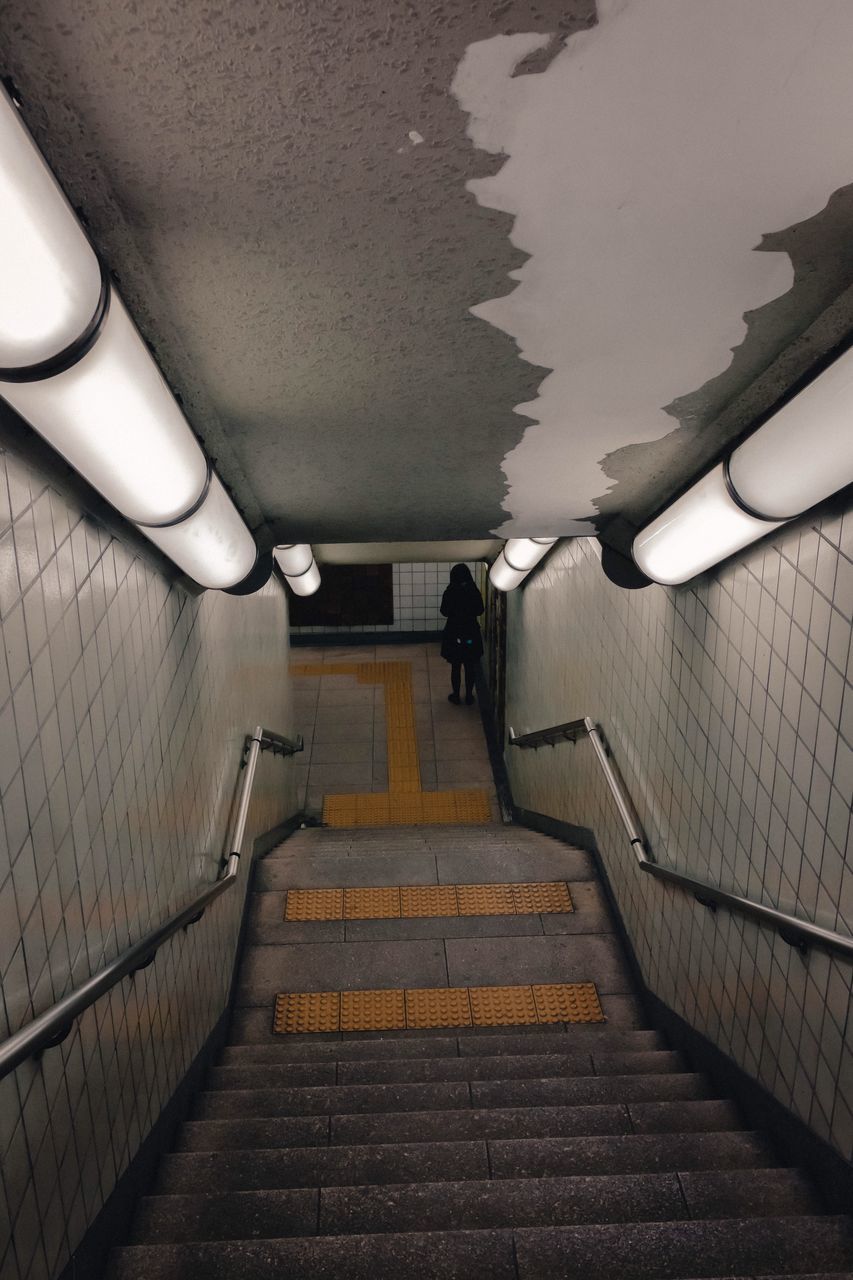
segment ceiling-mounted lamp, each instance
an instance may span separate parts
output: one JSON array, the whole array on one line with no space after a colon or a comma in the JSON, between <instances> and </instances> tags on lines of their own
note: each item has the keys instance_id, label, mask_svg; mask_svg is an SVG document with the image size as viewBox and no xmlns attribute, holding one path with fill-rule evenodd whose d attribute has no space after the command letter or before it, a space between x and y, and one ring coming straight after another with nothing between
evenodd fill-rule
<instances>
[{"instance_id":1,"label":"ceiling-mounted lamp","mask_svg":"<svg viewBox=\"0 0 853 1280\"><path fill-rule=\"evenodd\" d=\"M680 585L794 518L853 481L853 349L848 350L738 446L728 458L711 470L637 534L631 550L636 564L650 579L665 585Z\"/></svg>"},{"instance_id":2,"label":"ceiling-mounted lamp","mask_svg":"<svg viewBox=\"0 0 853 1280\"><path fill-rule=\"evenodd\" d=\"M0 369L34 368L59 358L94 326L106 305L107 288L99 260L65 196L21 120L19 112L5 90L0 87L0 261L2 265L2 288L0 292Z\"/></svg>"},{"instance_id":3,"label":"ceiling-mounted lamp","mask_svg":"<svg viewBox=\"0 0 853 1280\"><path fill-rule=\"evenodd\" d=\"M508 540L491 567L489 576L491 584L498 590L505 592L511 591L519 586L552 546L557 542L558 538L518 538Z\"/></svg>"},{"instance_id":4,"label":"ceiling-mounted lamp","mask_svg":"<svg viewBox=\"0 0 853 1280\"><path fill-rule=\"evenodd\" d=\"M0 373L0 395L97 490L186 573L206 588L238 589L252 572L252 584L262 585L255 541L218 478L68 203L5 91L0 90Z\"/></svg>"},{"instance_id":5,"label":"ceiling-mounted lamp","mask_svg":"<svg viewBox=\"0 0 853 1280\"><path fill-rule=\"evenodd\" d=\"M275 548L273 554L275 560L285 577L287 582L294 594L305 597L315 594L321 583L320 573L310 544L285 544Z\"/></svg>"}]
</instances>

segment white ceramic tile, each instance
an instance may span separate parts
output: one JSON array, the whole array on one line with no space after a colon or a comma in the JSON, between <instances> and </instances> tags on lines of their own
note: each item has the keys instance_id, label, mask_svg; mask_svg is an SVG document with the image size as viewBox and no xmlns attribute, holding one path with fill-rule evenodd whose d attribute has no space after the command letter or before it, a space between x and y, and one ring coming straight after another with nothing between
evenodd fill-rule
<instances>
[{"instance_id":1,"label":"white ceramic tile","mask_svg":"<svg viewBox=\"0 0 853 1280\"><path fill-rule=\"evenodd\" d=\"M217 874L244 734L259 721L286 734L297 731L289 701L286 600L274 583L253 597L236 598L213 592L191 599L79 513L20 462L0 453L0 524L7 500L15 517L12 535L21 559L14 574L4 569L0 595L5 661L0 661L0 788L5 839L0 841L0 972L6 1013L14 1023L45 1007L148 925L158 922ZM151 1015L138 1008L139 983L123 984L79 1021L70 1040L44 1057L40 1071L51 1092L27 1092L22 1115L27 1135L37 1144L26 1163L18 1162L1 1132L0 1220L11 1221L26 1280L58 1274L224 1008L229 956L235 944L241 904L236 893L162 951L144 979ZM249 839L285 818L296 807L294 766L263 757L250 818ZM74 1098L58 1090L63 1075L61 1054L82 1063Z\"/></svg>"},{"instance_id":2,"label":"white ceramic tile","mask_svg":"<svg viewBox=\"0 0 853 1280\"><path fill-rule=\"evenodd\" d=\"M589 714L603 726L658 858L718 883L745 884L759 897L836 928L853 926L853 851L849 849L853 753L853 691L850 667L853 594L853 513L828 517L829 534L816 534L808 520L783 529L740 561L679 590L619 591L601 573L597 543L584 539L567 540L522 590L509 596L508 721L520 732ZM779 939L736 916L711 915L635 871L619 820L587 743L545 752L507 751L516 803L594 829L647 981L664 1000L727 1051L850 1158L850 1111L837 1104L844 1067L839 1046L850 998L851 970L813 952L805 966ZM822 1040L819 1026L802 1033L821 1001L834 1008L834 1032ZM818 1069L823 1071L819 1107L813 1103ZM777 1064L784 1043L784 1070Z\"/></svg>"}]
</instances>

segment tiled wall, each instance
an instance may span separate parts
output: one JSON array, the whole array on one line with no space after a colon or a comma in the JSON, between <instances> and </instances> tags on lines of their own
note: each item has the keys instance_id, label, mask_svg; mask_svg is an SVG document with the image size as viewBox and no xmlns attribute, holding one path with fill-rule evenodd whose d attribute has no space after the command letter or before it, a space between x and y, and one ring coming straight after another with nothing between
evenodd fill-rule
<instances>
[{"instance_id":1,"label":"tiled wall","mask_svg":"<svg viewBox=\"0 0 853 1280\"><path fill-rule=\"evenodd\" d=\"M22 1026L218 877L245 734L258 723L285 733L292 731L287 664L287 616L283 589L273 582L255 597L233 598L213 591L193 600L89 520L16 458L0 453L0 792L4 827L0 831L0 1039ZM246 881L245 870L237 887L212 904L200 923L166 943L151 967L126 980L84 1014L65 1043L0 1081L0 1272L4 1280L41 1280L58 1275L185 1072L224 1008ZM248 842L294 812L293 765L263 756L247 832Z\"/></svg>"},{"instance_id":2,"label":"tiled wall","mask_svg":"<svg viewBox=\"0 0 853 1280\"><path fill-rule=\"evenodd\" d=\"M850 803L853 792L853 701L851 635L853 604L853 512L835 508L782 529L725 567L681 589L619 590L604 578L594 540L567 540L510 603L507 721L518 733L588 715L602 725L658 860L849 935L853 932L853 858ZM537 751L506 750L516 803L594 830L646 979L652 990L849 1158L853 1147L853 1016L850 1011L853 965L815 949L805 959L769 931L721 909L715 916L684 894L638 872L588 741Z\"/></svg>"},{"instance_id":3,"label":"tiled wall","mask_svg":"<svg viewBox=\"0 0 853 1280\"><path fill-rule=\"evenodd\" d=\"M403 563L393 565L393 585L394 623L383 625L361 625L349 627L293 627L293 634L371 632L440 631L447 621L438 612L443 592L448 584L451 565L447 563ZM467 562L477 583L482 585L483 567L481 563Z\"/></svg>"}]
</instances>

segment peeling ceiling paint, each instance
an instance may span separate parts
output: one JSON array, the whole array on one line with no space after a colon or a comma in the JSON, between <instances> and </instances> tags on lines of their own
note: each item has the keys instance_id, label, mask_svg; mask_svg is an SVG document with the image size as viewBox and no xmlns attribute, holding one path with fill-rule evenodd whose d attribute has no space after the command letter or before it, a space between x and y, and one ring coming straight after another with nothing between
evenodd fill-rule
<instances>
[{"instance_id":1,"label":"peeling ceiling paint","mask_svg":"<svg viewBox=\"0 0 853 1280\"><path fill-rule=\"evenodd\" d=\"M496 174L467 182L480 205L513 215L512 244L530 256L509 274L516 288L472 307L473 314L514 338L523 360L548 370L535 399L516 404L516 413L534 419L503 462L509 484L500 536L577 532L575 521L595 516L610 485L607 456L673 432L673 403L726 371L747 333L745 317L790 291L795 278L790 256L768 236L819 214L835 191L853 180L853 75L853 5L838 0L603 0L596 28L570 36L565 48L536 74L514 75L518 65L548 45L542 33L499 35L469 46L451 87L469 117L468 132L476 148L507 158Z\"/></svg>"},{"instance_id":2,"label":"peeling ceiling paint","mask_svg":"<svg viewBox=\"0 0 853 1280\"><path fill-rule=\"evenodd\" d=\"M0 71L17 80L33 132L121 284L121 292L260 541L363 542L485 538L499 526L526 537L588 528L592 512L645 512L762 411L822 353L853 329L853 188L831 193L853 177L847 161L851 91L847 86L852 4L815 0L639 0L602 6L600 26L592 0L48 0L6 0L0 11ZM545 102L564 115L542 122Z\"/></svg>"}]
</instances>

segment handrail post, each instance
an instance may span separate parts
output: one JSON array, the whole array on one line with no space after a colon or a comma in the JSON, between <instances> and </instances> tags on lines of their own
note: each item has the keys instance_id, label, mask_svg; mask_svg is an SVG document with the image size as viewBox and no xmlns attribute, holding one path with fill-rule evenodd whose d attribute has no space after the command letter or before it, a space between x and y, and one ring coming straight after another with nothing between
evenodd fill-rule
<instances>
[{"instance_id":1,"label":"handrail post","mask_svg":"<svg viewBox=\"0 0 853 1280\"><path fill-rule=\"evenodd\" d=\"M600 729L590 717L584 717L584 724L627 833L637 860L640 866L654 862L648 851L638 815L610 753Z\"/></svg>"}]
</instances>

